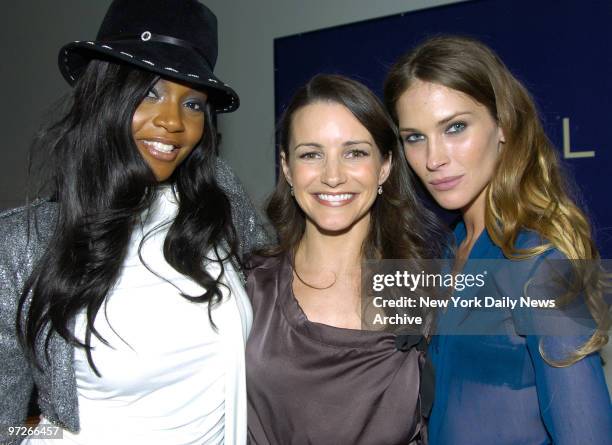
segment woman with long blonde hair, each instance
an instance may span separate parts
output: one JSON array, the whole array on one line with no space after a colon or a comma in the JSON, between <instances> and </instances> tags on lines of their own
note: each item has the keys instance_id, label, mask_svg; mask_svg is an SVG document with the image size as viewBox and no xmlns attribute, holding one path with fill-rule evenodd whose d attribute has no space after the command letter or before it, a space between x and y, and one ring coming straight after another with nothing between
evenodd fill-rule
<instances>
[{"instance_id":1,"label":"woman with long blonde hair","mask_svg":"<svg viewBox=\"0 0 612 445\"><path fill-rule=\"evenodd\" d=\"M462 211L462 220L455 229L455 269L459 270L470 259L495 259L532 260L547 257L568 259L573 271L580 272L584 260L599 260L587 218L571 198L554 149L546 136L531 96L490 48L473 39L449 36L429 39L399 59L389 73L385 83L385 101L399 128L407 160L433 198L443 208ZM596 284L582 295L596 326L591 335L562 337L515 333L504 335L446 335L434 337L429 350L436 372L436 397L429 427L431 444L603 444L612 441L612 411L598 351L607 341L610 312Z\"/></svg>"}]
</instances>

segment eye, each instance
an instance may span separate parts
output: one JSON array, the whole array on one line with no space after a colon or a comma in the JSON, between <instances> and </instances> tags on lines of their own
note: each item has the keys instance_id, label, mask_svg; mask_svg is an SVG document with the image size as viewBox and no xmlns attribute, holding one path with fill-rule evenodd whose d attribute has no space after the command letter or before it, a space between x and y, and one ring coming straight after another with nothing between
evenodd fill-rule
<instances>
[{"instance_id":1,"label":"eye","mask_svg":"<svg viewBox=\"0 0 612 445\"><path fill-rule=\"evenodd\" d=\"M346 157L349 158L358 158L365 157L369 156L369 152L367 150L355 148L346 152Z\"/></svg>"},{"instance_id":2,"label":"eye","mask_svg":"<svg viewBox=\"0 0 612 445\"><path fill-rule=\"evenodd\" d=\"M155 88L156 87L152 87L147 93L146 98L157 99L161 98L160 97L159 94Z\"/></svg>"},{"instance_id":3,"label":"eye","mask_svg":"<svg viewBox=\"0 0 612 445\"><path fill-rule=\"evenodd\" d=\"M202 101L198 100L189 100L183 105L188 108L189 108L194 111L201 112L205 111L204 110L204 104Z\"/></svg>"},{"instance_id":4,"label":"eye","mask_svg":"<svg viewBox=\"0 0 612 445\"><path fill-rule=\"evenodd\" d=\"M463 131L467 126L468 125L464 122L456 122L452 124L446 129L446 133L459 133Z\"/></svg>"},{"instance_id":5,"label":"eye","mask_svg":"<svg viewBox=\"0 0 612 445\"><path fill-rule=\"evenodd\" d=\"M308 151L310 152L305 152L300 154L298 157L300 159L311 160L320 158L320 153L315 151Z\"/></svg>"},{"instance_id":6,"label":"eye","mask_svg":"<svg viewBox=\"0 0 612 445\"><path fill-rule=\"evenodd\" d=\"M423 134L415 133L409 133L411 134L406 134L403 138L403 142L406 144L413 144L425 140L425 136Z\"/></svg>"}]
</instances>

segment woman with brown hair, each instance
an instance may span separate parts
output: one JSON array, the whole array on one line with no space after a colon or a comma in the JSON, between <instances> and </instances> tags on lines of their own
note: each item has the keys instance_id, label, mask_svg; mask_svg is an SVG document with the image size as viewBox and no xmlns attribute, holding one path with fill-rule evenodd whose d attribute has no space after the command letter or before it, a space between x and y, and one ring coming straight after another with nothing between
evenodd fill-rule
<instances>
[{"instance_id":1,"label":"woman with brown hair","mask_svg":"<svg viewBox=\"0 0 612 445\"><path fill-rule=\"evenodd\" d=\"M318 75L298 90L283 114L277 131L281 152L282 174L266 210L278 234L279 244L255 259L247 283L247 291L252 301L254 313L253 328L247 344L247 384L249 399L249 437L254 444L314 443L325 444L405 444L425 435L423 415L427 414L426 396L419 397L419 379L423 359L422 352L411 345L398 345L398 336L387 332L362 330L361 278L363 261L367 259L428 258L440 255L441 247L434 239L444 239L433 214L420 204L412 186L413 180L401 154L397 131L381 103L365 86L341 76Z\"/></svg>"},{"instance_id":2,"label":"woman with brown hair","mask_svg":"<svg viewBox=\"0 0 612 445\"><path fill-rule=\"evenodd\" d=\"M463 37L438 37L426 41L399 59L385 81L385 101L398 125L407 161L436 202L446 209L461 210L462 220L455 229L455 269L461 269L468 259L510 259L527 261L547 257L569 259L575 271L580 272L581 260L599 260L587 219L569 195L555 151L545 134L533 101L526 90L491 50L480 42ZM429 351L436 370L436 397L430 423L431 444L579 444L603 444L612 441L612 411L598 351L607 341L610 314L601 294L594 287L583 296L597 326L592 335L583 338L517 334L481 336L447 335L434 337Z\"/></svg>"}]
</instances>

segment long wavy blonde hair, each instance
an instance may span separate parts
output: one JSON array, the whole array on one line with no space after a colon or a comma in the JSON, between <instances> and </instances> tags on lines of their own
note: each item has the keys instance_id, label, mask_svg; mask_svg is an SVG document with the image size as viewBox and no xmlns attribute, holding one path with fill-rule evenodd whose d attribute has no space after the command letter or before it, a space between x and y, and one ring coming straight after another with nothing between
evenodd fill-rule
<instances>
[{"instance_id":1,"label":"long wavy blonde hair","mask_svg":"<svg viewBox=\"0 0 612 445\"><path fill-rule=\"evenodd\" d=\"M500 152L496 169L487 190L486 200L485 225L490 237L509 259L522 259L536 256L554 247L571 260L576 277L580 277L580 284L587 289L583 294L587 305L597 325L594 334L570 356L563 360L548 362L557 366L568 366L604 346L608 340L607 332L610 326L609 308L603 297L606 276L604 272L591 273L583 260L599 260L599 253L593 241L589 221L573 200L561 170L557 153L545 133L533 100L527 90L512 74L496 54L484 44L471 38L456 36L439 36L427 40L399 59L388 74L384 88L386 104L397 124L396 104L402 94L417 80L439 84L464 93L486 107L504 133L506 142ZM516 247L517 236L524 228L537 232L545 242L535 247L520 249Z\"/></svg>"}]
</instances>

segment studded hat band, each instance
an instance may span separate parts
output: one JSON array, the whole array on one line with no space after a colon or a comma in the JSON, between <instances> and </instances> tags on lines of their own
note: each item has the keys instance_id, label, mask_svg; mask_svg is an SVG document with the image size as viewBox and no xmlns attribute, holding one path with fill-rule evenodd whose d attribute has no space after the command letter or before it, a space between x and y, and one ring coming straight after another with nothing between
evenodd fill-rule
<instances>
[{"instance_id":1,"label":"studded hat band","mask_svg":"<svg viewBox=\"0 0 612 445\"><path fill-rule=\"evenodd\" d=\"M145 31L139 35L137 34L125 34L107 37L104 37L104 41L113 42L130 41L139 40L145 42L151 41L152 42L159 42L178 46L195 51L202 57L205 59L212 72L212 64L205 53L198 48L187 41L170 36L151 33L150 31Z\"/></svg>"}]
</instances>

